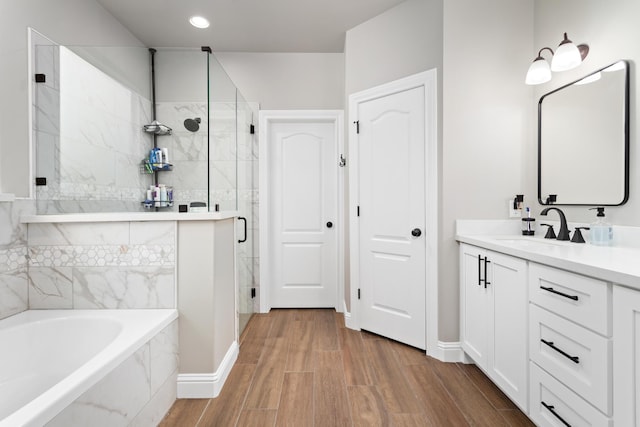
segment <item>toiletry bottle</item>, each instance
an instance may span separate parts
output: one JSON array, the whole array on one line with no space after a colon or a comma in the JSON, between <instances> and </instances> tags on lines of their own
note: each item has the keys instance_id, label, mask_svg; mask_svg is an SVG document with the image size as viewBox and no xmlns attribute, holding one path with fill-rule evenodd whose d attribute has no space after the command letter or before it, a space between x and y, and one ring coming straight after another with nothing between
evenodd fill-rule
<instances>
[{"instance_id":1,"label":"toiletry bottle","mask_svg":"<svg viewBox=\"0 0 640 427\"><path fill-rule=\"evenodd\" d=\"M154 197L154 206L156 207L160 207L160 189L158 186L154 186L154 191L153 189Z\"/></svg>"},{"instance_id":2,"label":"toiletry bottle","mask_svg":"<svg viewBox=\"0 0 640 427\"><path fill-rule=\"evenodd\" d=\"M160 189L160 199L161 205L165 206L167 203L167 189L165 185L163 184L161 184L159 185Z\"/></svg>"},{"instance_id":3,"label":"toiletry bottle","mask_svg":"<svg viewBox=\"0 0 640 427\"><path fill-rule=\"evenodd\" d=\"M162 157L162 163L166 165L167 164L169 163L168 154L168 148L163 148L161 149Z\"/></svg>"},{"instance_id":4,"label":"toiletry bottle","mask_svg":"<svg viewBox=\"0 0 640 427\"><path fill-rule=\"evenodd\" d=\"M526 217L523 217L521 221L522 221L522 235L531 236L533 236L535 232L535 218L531 218L531 212L529 207L526 207Z\"/></svg>"},{"instance_id":5,"label":"toiletry bottle","mask_svg":"<svg viewBox=\"0 0 640 427\"><path fill-rule=\"evenodd\" d=\"M590 208L590 210L597 209L596 222L592 223L590 227L590 243L594 245L605 246L611 244L613 237L613 232L612 225L606 222L604 218L605 218L604 207L599 207L595 208Z\"/></svg>"}]
</instances>

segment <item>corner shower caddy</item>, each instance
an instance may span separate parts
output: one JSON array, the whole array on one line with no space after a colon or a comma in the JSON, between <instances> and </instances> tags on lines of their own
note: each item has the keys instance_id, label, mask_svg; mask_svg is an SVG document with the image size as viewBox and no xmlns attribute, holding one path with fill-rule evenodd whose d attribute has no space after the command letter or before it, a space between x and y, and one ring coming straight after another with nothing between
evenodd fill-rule
<instances>
[{"instance_id":1,"label":"corner shower caddy","mask_svg":"<svg viewBox=\"0 0 640 427\"><path fill-rule=\"evenodd\" d=\"M151 100L153 121L149 124L143 126L144 132L149 133L153 135L153 148L158 149L157 137L164 135L171 135L172 131L170 127L159 122L156 118L155 74L155 57L156 49L149 47L151 66L151 78L152 98ZM158 177L158 172L173 170L173 165L169 163L151 163L149 158L142 160L140 166L140 173L145 174L154 174L154 186L159 186ZM168 208L173 206L173 200L165 201L152 201L146 200L142 202L144 207L149 209L153 208L157 211L161 208Z\"/></svg>"}]
</instances>

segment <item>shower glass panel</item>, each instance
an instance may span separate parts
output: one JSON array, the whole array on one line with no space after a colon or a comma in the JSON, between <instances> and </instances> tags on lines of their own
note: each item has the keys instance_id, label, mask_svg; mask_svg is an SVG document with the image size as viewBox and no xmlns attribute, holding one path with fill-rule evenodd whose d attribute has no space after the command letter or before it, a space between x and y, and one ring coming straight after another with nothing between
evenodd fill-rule
<instances>
[{"instance_id":1,"label":"shower glass panel","mask_svg":"<svg viewBox=\"0 0 640 427\"><path fill-rule=\"evenodd\" d=\"M150 186L152 179L138 172L139 160L146 155L152 144L152 139L141 131L141 124L149 121L151 111L149 62L147 49L130 47L98 47L59 46L37 34L34 38L31 61L36 78L33 87L33 127L36 181L34 190L38 214L79 212L138 211L142 209L140 199L142 191Z\"/></svg>"},{"instance_id":2,"label":"shower glass panel","mask_svg":"<svg viewBox=\"0 0 640 427\"><path fill-rule=\"evenodd\" d=\"M194 202L208 203L208 144L209 128L208 101L208 84L207 63L209 54L198 49L174 49L165 48L156 50L155 57L156 104L156 120L172 129L171 135L156 135L158 147L167 148L171 170L157 173L158 182L173 188L173 207L162 210L177 211L179 204L189 205Z\"/></svg>"},{"instance_id":3,"label":"shower glass panel","mask_svg":"<svg viewBox=\"0 0 640 427\"><path fill-rule=\"evenodd\" d=\"M258 180L257 173L257 139L255 133L251 133L254 115L257 118L257 111L253 111L250 104L246 102L240 92L236 91L237 96L236 109L237 148L238 194L238 210L240 216L246 218L246 235L240 236L247 240L239 244L237 254L239 290L238 304L239 314L239 330L243 331L254 310L252 294L252 289L256 289L257 246L254 241L257 234L257 184ZM244 229L240 232L244 235Z\"/></svg>"},{"instance_id":4,"label":"shower glass panel","mask_svg":"<svg viewBox=\"0 0 640 427\"><path fill-rule=\"evenodd\" d=\"M237 162L236 107L236 87L216 58L211 54L209 69L210 93L210 101L209 106L212 126L209 150L210 154L209 169L209 188L210 210L215 210L216 204L221 211L237 210L238 206L237 191Z\"/></svg>"},{"instance_id":5,"label":"shower glass panel","mask_svg":"<svg viewBox=\"0 0 640 427\"><path fill-rule=\"evenodd\" d=\"M252 157L253 143L253 135L249 133L251 121L251 112L242 96L219 62L213 55L210 59L209 75L210 87L210 109L212 128L210 147L209 176L210 205L214 210L216 205L222 210L238 210L239 216L237 235L239 240L236 250L238 289L238 333L242 333L253 311L253 302L251 290L254 286L253 251L254 247L252 233L254 220L251 203L246 203L250 198L253 181L246 181L251 168L247 161Z\"/></svg>"}]
</instances>

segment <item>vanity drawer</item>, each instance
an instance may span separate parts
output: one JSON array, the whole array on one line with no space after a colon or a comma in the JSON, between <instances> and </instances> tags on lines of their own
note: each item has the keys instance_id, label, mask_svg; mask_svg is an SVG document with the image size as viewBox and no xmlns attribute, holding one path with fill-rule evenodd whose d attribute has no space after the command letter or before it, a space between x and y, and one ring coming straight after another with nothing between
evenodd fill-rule
<instances>
[{"instance_id":1,"label":"vanity drawer","mask_svg":"<svg viewBox=\"0 0 640 427\"><path fill-rule=\"evenodd\" d=\"M529 342L530 359L607 415L611 415L612 366L611 368L612 347L611 340L594 333L535 305L530 304L530 323Z\"/></svg>"},{"instance_id":2,"label":"vanity drawer","mask_svg":"<svg viewBox=\"0 0 640 427\"><path fill-rule=\"evenodd\" d=\"M609 283L599 280L530 262L529 271L529 300L544 308L605 336L611 336L611 319L612 289Z\"/></svg>"},{"instance_id":3,"label":"vanity drawer","mask_svg":"<svg viewBox=\"0 0 640 427\"><path fill-rule=\"evenodd\" d=\"M574 427L582 426L605 427L611 427L613 424L611 419L607 417L535 364L530 362L530 417L538 427L563 427L567 425Z\"/></svg>"}]
</instances>

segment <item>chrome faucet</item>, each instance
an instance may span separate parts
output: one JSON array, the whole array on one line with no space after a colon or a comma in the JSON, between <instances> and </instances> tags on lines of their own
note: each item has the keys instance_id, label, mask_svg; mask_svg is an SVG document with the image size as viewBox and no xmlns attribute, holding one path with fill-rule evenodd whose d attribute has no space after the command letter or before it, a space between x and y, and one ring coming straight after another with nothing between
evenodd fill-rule
<instances>
[{"instance_id":1,"label":"chrome faucet","mask_svg":"<svg viewBox=\"0 0 640 427\"><path fill-rule=\"evenodd\" d=\"M570 240L568 227L565 214L559 208L553 207L548 207L541 211L540 215L546 216L550 210L554 210L558 212L560 219L560 229L558 232L556 239L559 240Z\"/></svg>"}]
</instances>

